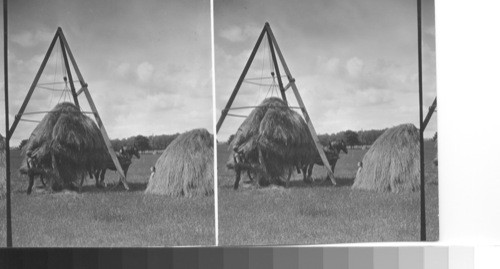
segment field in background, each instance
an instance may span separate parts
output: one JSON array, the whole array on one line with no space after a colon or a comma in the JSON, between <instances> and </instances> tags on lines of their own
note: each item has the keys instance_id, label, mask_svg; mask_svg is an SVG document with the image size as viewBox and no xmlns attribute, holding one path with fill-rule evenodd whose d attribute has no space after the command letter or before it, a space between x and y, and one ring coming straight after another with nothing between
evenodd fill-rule
<instances>
[{"instance_id":1,"label":"field in background","mask_svg":"<svg viewBox=\"0 0 500 269\"><path fill-rule=\"evenodd\" d=\"M325 169L315 165L313 177L317 179L313 184L303 184L301 174L293 176L289 188L274 187L258 188L250 184L241 184L237 192L232 189L234 178L234 171L225 168L229 155L226 144L219 144L218 148L219 228L219 244L228 245L255 244L259 245L276 244L315 244L392 241L420 241L420 193L398 194L353 190L349 187L353 182L357 168L357 162L361 160L367 150L353 149L346 155L342 153L334 172L340 186L334 187L323 181L327 174ZM437 153L433 142L427 142L425 151L427 234L428 240L438 240L438 181L437 168L431 163ZM241 181L247 181L248 177L244 176Z\"/></svg>"},{"instance_id":2,"label":"field in background","mask_svg":"<svg viewBox=\"0 0 500 269\"><path fill-rule=\"evenodd\" d=\"M94 188L95 181L87 179L82 193L66 192L49 194L35 189L41 183L37 180L35 184L34 192L29 196L25 194L28 183L26 177L21 177L17 171L21 164L20 151L12 151L12 211L13 245L17 247L86 246L159 246L188 245L215 245L214 197L190 198L173 198L162 196L144 194L151 168L160 155L144 155L138 160L134 158L128 173L131 191L124 191L122 187L105 190ZM5 198L0 203L0 232L0 246L5 246ZM115 184L118 180L118 174L109 170L106 175L106 182Z\"/></svg>"}]
</instances>

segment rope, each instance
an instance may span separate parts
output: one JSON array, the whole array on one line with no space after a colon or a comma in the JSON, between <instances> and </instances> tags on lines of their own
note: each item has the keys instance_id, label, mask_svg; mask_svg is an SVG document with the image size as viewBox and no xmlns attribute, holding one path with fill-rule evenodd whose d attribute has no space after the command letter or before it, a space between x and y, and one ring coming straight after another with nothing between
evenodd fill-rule
<instances>
[{"instance_id":1,"label":"rope","mask_svg":"<svg viewBox=\"0 0 500 269\"><path fill-rule=\"evenodd\" d=\"M53 82L45 83L39 83L38 82L37 87L40 85L48 85L59 84L63 85L66 83L63 81L59 81L61 82L55 82L51 83ZM79 80L75 80L72 82L76 83L74 82L79 82Z\"/></svg>"},{"instance_id":2,"label":"rope","mask_svg":"<svg viewBox=\"0 0 500 269\"><path fill-rule=\"evenodd\" d=\"M19 119L20 121L31 122L36 123L40 123L41 121L32 120L28 119Z\"/></svg>"},{"instance_id":3,"label":"rope","mask_svg":"<svg viewBox=\"0 0 500 269\"><path fill-rule=\"evenodd\" d=\"M34 111L30 112L25 112L21 114L17 114L17 116L32 115L40 114L55 113L61 113L60 111ZM94 114L93 112L81 111L66 111L62 113L76 113L90 114Z\"/></svg>"},{"instance_id":4,"label":"rope","mask_svg":"<svg viewBox=\"0 0 500 269\"><path fill-rule=\"evenodd\" d=\"M238 117L242 118L246 118L249 116L241 115L240 115L228 113L227 116Z\"/></svg>"},{"instance_id":5,"label":"rope","mask_svg":"<svg viewBox=\"0 0 500 269\"><path fill-rule=\"evenodd\" d=\"M37 86L35 87L51 91L57 92L66 91L63 89L56 89L48 87L42 86Z\"/></svg>"},{"instance_id":6,"label":"rope","mask_svg":"<svg viewBox=\"0 0 500 269\"><path fill-rule=\"evenodd\" d=\"M228 109L227 110L227 111L232 110L238 110L249 109L265 107L272 107L270 106L243 106L241 107L232 107ZM286 108L295 109L301 109L301 107L293 106L289 106ZM281 109L281 106L273 106L276 107L280 107Z\"/></svg>"},{"instance_id":7,"label":"rope","mask_svg":"<svg viewBox=\"0 0 500 269\"><path fill-rule=\"evenodd\" d=\"M266 87L269 86L273 86L273 84L257 83L258 82L246 81L242 81L245 83L251 84L259 86L266 86ZM259 88L260 91L260 87Z\"/></svg>"},{"instance_id":8,"label":"rope","mask_svg":"<svg viewBox=\"0 0 500 269\"><path fill-rule=\"evenodd\" d=\"M258 77L245 78L245 80L253 80L268 79L273 79L273 77L271 76L267 77L265 77L257 78ZM282 78L286 78L287 76L285 75L279 76Z\"/></svg>"}]
</instances>

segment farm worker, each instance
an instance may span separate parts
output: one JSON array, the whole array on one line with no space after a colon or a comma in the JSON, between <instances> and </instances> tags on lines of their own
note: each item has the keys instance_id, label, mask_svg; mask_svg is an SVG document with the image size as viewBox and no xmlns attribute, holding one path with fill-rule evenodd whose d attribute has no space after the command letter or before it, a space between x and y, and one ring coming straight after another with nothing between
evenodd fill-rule
<instances>
[{"instance_id":1,"label":"farm worker","mask_svg":"<svg viewBox=\"0 0 500 269\"><path fill-rule=\"evenodd\" d=\"M149 180L151 181L154 175L156 170L154 166L153 166L150 168L151 172Z\"/></svg>"},{"instance_id":2,"label":"farm worker","mask_svg":"<svg viewBox=\"0 0 500 269\"><path fill-rule=\"evenodd\" d=\"M362 169L363 165L363 163L362 162L358 162L357 166L358 164L358 169L356 175L356 177L357 179Z\"/></svg>"}]
</instances>

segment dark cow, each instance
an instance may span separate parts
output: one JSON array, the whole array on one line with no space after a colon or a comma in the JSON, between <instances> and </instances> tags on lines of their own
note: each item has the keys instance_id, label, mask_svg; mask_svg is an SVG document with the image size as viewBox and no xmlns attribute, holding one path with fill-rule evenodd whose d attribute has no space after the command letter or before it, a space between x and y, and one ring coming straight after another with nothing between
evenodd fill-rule
<instances>
[{"instance_id":1,"label":"dark cow","mask_svg":"<svg viewBox=\"0 0 500 269\"><path fill-rule=\"evenodd\" d=\"M135 147L122 147L119 152L116 152L116 155L126 177L127 172L132 162L133 155L139 159L140 159L140 155L138 149ZM109 155L109 159L104 162L101 167L99 167L96 169L92 169L89 173L91 178L94 177L96 181L96 187L101 187L105 177L106 170L117 171L116 166ZM80 185L84 184L82 179L82 181Z\"/></svg>"},{"instance_id":2,"label":"dark cow","mask_svg":"<svg viewBox=\"0 0 500 269\"><path fill-rule=\"evenodd\" d=\"M337 161L340 157L339 156L341 151L347 154L348 152L346 144L343 139L339 141L331 141L327 147L326 145L323 149L332 171L333 173ZM302 165L301 169L303 176L303 181L308 182L312 181L311 177L313 169L315 164L323 166L323 161L322 161L319 153L315 155L314 159L310 160L306 165Z\"/></svg>"}]
</instances>

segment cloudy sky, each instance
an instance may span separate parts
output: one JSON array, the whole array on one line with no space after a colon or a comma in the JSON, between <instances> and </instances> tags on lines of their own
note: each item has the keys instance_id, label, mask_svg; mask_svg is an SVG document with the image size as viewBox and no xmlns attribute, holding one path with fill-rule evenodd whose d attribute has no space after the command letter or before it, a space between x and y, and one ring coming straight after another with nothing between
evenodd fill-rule
<instances>
[{"instance_id":1,"label":"cloudy sky","mask_svg":"<svg viewBox=\"0 0 500 269\"><path fill-rule=\"evenodd\" d=\"M39 67L58 26L62 28L106 127L111 138L122 138L140 134L144 135L176 133L196 128L206 128L212 131L212 92L211 69L210 0L143 1L93 0L82 1L70 0L17 0L9 2L9 39L10 111L11 121L19 109ZM49 110L61 99L61 93L38 88L25 111L40 111ZM62 81L61 55L57 46L39 83ZM22 139L27 138L36 125L32 123L20 122L12 141L14 145ZM50 88L63 89L64 85L44 85ZM39 119L41 115L26 117L28 119ZM82 94L79 102L86 104ZM4 118L1 122L3 135ZM82 105L87 111L89 106Z\"/></svg>"},{"instance_id":2,"label":"cloudy sky","mask_svg":"<svg viewBox=\"0 0 500 269\"><path fill-rule=\"evenodd\" d=\"M388 127L409 122L418 126L419 117L418 110L417 15L416 0L316 0L312 1L290 0L214 0L216 109L218 119L240 75L261 30L265 22L269 22L282 51L318 133L333 133L348 129L356 130ZM434 15L434 1L423 0L424 94L424 115L436 95ZM270 80L262 80L261 87L245 82L232 106L257 105L268 93ZM262 46L255 59L248 77L253 78L270 77L269 55L266 47ZM219 140L223 140L236 131L242 118L227 117L219 133ZM432 136L437 129L435 116L426 129L426 137ZM231 113L245 115L250 111L238 110ZM287 93L289 101L295 99L291 91Z\"/></svg>"}]
</instances>

